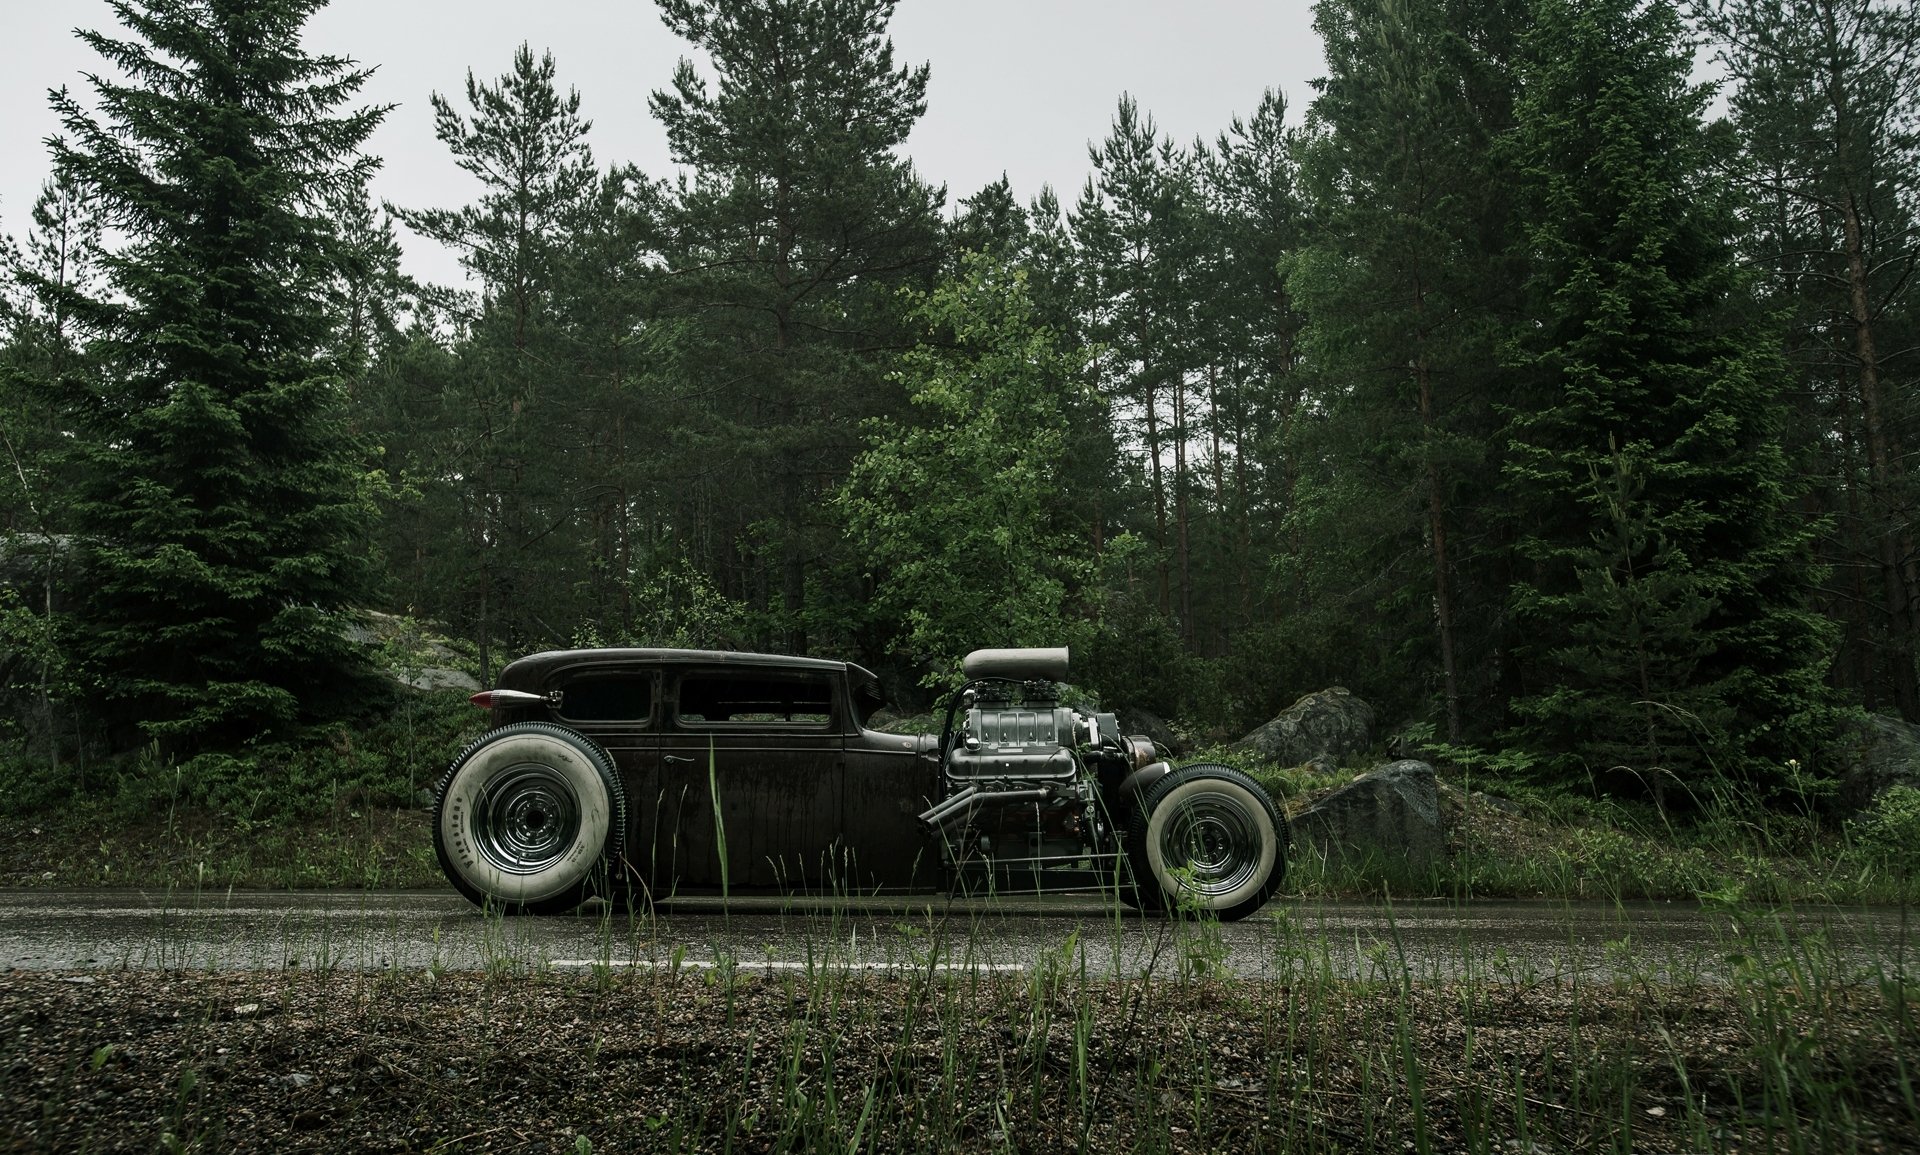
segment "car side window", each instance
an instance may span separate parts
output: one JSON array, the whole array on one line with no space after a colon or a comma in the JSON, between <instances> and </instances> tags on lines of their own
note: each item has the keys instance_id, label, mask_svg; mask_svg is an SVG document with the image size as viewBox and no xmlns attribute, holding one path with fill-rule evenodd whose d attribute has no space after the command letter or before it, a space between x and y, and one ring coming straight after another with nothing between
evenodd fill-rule
<instances>
[{"instance_id":1,"label":"car side window","mask_svg":"<svg viewBox=\"0 0 1920 1155\"><path fill-rule=\"evenodd\" d=\"M629 722L644 724L652 718L654 685L652 675L635 673L613 675L603 674L582 674L560 683L562 695L559 713L563 719L585 722Z\"/></svg>"},{"instance_id":2,"label":"car side window","mask_svg":"<svg viewBox=\"0 0 1920 1155\"><path fill-rule=\"evenodd\" d=\"M771 677L763 675L714 674L691 674L680 679L677 712L680 722L701 725L775 725L785 728L825 729L833 719L833 685L826 676Z\"/></svg>"}]
</instances>

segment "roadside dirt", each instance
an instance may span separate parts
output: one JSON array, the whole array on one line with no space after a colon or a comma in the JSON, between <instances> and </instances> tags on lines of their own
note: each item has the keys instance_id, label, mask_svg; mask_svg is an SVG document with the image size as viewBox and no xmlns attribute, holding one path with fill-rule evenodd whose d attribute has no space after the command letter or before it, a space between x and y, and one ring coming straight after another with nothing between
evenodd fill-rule
<instances>
[{"instance_id":1,"label":"roadside dirt","mask_svg":"<svg viewBox=\"0 0 1920 1155\"><path fill-rule=\"evenodd\" d=\"M1634 1150L1747 1150L1813 1139L1808 1148L1908 1152L1919 1146L1917 995L1858 989L1797 993L1554 984L1473 986L1209 981L1087 982L1065 972L1017 978L762 977L660 972L565 976L303 973L214 976L187 973L31 974L0 974L0 1145L10 1150L553 1151L850 1149L996 1151L1395 1150L1423 1125L1435 1149L1559 1151L1606 1145L1625 1127Z\"/></svg>"}]
</instances>

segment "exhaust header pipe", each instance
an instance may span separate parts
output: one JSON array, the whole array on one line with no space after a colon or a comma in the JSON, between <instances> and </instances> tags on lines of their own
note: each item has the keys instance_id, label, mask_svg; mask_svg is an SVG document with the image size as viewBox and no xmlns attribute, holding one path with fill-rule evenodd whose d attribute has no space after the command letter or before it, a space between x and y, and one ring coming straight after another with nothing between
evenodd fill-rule
<instances>
[{"instance_id":1,"label":"exhaust header pipe","mask_svg":"<svg viewBox=\"0 0 1920 1155\"><path fill-rule=\"evenodd\" d=\"M1037 803L1049 801L1062 793L1054 786L999 791L980 791L977 787L968 786L917 816L917 820L928 833L946 837L963 828L978 810L984 807L1030 802Z\"/></svg>"}]
</instances>

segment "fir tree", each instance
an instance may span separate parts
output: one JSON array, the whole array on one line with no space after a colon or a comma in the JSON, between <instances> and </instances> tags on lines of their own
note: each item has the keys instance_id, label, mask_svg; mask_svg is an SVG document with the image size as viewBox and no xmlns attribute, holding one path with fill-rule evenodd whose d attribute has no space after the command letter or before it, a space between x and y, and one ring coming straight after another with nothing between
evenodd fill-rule
<instances>
[{"instance_id":1,"label":"fir tree","mask_svg":"<svg viewBox=\"0 0 1920 1155\"><path fill-rule=\"evenodd\" d=\"M343 109L368 74L345 59L307 55L300 29L322 0L118 0L112 6L127 36L79 33L127 82L91 77L97 113L63 90L52 101L69 137L50 142L58 173L87 191L109 232L125 239L103 258L104 289L74 303L93 334L97 369L62 376L61 395L80 425L84 475L75 514L91 566L82 609L82 656L120 716L175 747L244 739L343 707L355 689L356 653L341 631L343 613L368 594L368 571L357 540L368 509L359 489L356 447L342 424L340 386L322 352L331 341L325 295L338 270L339 246L325 211L327 196L362 179L373 163L357 151L384 113L376 108Z\"/></svg>"},{"instance_id":2,"label":"fir tree","mask_svg":"<svg viewBox=\"0 0 1920 1155\"><path fill-rule=\"evenodd\" d=\"M1513 738L1563 782L1667 791L1676 780L1703 796L1696 779L1710 766L1769 787L1823 722L1830 632L1807 609L1810 527L1794 515L1792 473L1780 443L1779 365L1761 335L1735 322L1747 288L1731 251L1733 202L1699 118L1709 91L1691 84L1692 53L1673 5L1657 0L1542 0L1525 46L1526 84L1510 146L1526 189L1532 316L1519 348L1531 381L1511 409L1508 479L1524 558L1510 604L1529 642L1516 653L1523 681Z\"/></svg>"}]
</instances>

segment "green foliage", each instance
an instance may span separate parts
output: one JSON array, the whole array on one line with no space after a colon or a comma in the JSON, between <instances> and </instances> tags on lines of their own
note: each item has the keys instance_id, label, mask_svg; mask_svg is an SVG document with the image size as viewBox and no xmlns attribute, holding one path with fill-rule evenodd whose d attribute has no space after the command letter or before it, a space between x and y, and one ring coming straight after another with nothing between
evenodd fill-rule
<instances>
[{"instance_id":1,"label":"green foliage","mask_svg":"<svg viewBox=\"0 0 1920 1155\"><path fill-rule=\"evenodd\" d=\"M664 567L636 587L634 623L629 631L612 637L590 626L581 628L572 639L575 646L623 645L720 650L740 650L754 631L754 619L749 606L724 595L710 579L684 558Z\"/></svg>"},{"instance_id":2,"label":"green foliage","mask_svg":"<svg viewBox=\"0 0 1920 1155\"><path fill-rule=\"evenodd\" d=\"M49 771L156 738L188 793L239 807L260 752L308 794L379 773L338 752L307 767L278 743L365 701L338 633L343 609L376 606L445 624L489 678L508 652L624 642L827 653L940 686L960 653L993 642L1073 643L1077 677L1110 705L1148 708L1207 740L1246 731L1304 692L1343 684L1492 776L1563 791L1692 799L1709 812L1817 810L1823 786L1795 768L1834 717L1827 682L1915 714L1914 398L1901 350L1915 346L1915 12L1880 0L1700 0L1694 10L1730 72L1728 125L1709 126L1674 0L1318 0L1327 67L1301 126L1275 92L1217 134L1180 145L1124 97L1070 215L1050 188L1023 204L1004 177L960 200L951 223L905 153L929 96L929 69L894 58L890 0L666 0L661 15L690 51L649 102L682 176L670 184L594 159L580 97L523 44L500 76L430 100L447 159L476 182L466 204L390 210L419 235L459 250L469 291L412 285L358 149L383 110L349 108L363 73L298 47L316 0L139 0L116 6L127 32L84 36L107 60L93 100L57 96L67 133L0 286L0 708Z\"/></svg>"},{"instance_id":3,"label":"green foliage","mask_svg":"<svg viewBox=\"0 0 1920 1155\"><path fill-rule=\"evenodd\" d=\"M1810 480L1808 505L1832 519L1819 551L1832 566L1820 606L1845 632L1837 678L1862 692L1870 705L1889 700L1908 721L1920 720L1920 658L1912 609L1920 589L1913 534L1920 484L1909 452L1920 420L1904 350L1912 347L1920 307L1913 272L1920 255L1920 140L1915 117L1920 78L1920 7L1877 0L1697 0L1693 11L1725 71L1729 129L1739 150L1728 165L1742 185L1740 246L1761 274L1760 303L1789 358L1791 419L1781 436Z\"/></svg>"},{"instance_id":4,"label":"green foliage","mask_svg":"<svg viewBox=\"0 0 1920 1155\"><path fill-rule=\"evenodd\" d=\"M370 382L393 488L388 551L396 557L396 592L413 610L439 618L475 642L484 678L498 666L496 645L512 651L560 645L587 620L618 636L631 627L634 577L647 568L635 512L661 464L648 450L649 414L660 384L646 369L649 351L669 337L642 329L655 295L652 257L658 189L624 168L603 172L593 158L578 93L560 90L556 62L521 45L505 74L489 82L467 76L465 110L434 94L435 131L458 165L481 183L475 200L459 207L398 210L410 228L459 252L477 292L439 295L459 338L445 343L421 329L388 343L384 368Z\"/></svg>"},{"instance_id":5,"label":"green foliage","mask_svg":"<svg viewBox=\"0 0 1920 1155\"><path fill-rule=\"evenodd\" d=\"M1895 877L1920 878L1920 789L1903 784L1890 787L1878 796L1871 807L1849 820L1846 827L1849 854L1857 861L1880 869Z\"/></svg>"},{"instance_id":6,"label":"green foliage","mask_svg":"<svg viewBox=\"0 0 1920 1155\"><path fill-rule=\"evenodd\" d=\"M295 821L352 810L416 807L456 755L482 729L486 717L467 703L464 693L405 693L388 703L376 718L356 726L335 725L299 731L277 740L173 760L154 747L93 765L84 784L68 768L50 769L44 762L0 757L0 784L24 814L77 806L100 806L123 822L176 810L253 823Z\"/></svg>"},{"instance_id":7,"label":"green foliage","mask_svg":"<svg viewBox=\"0 0 1920 1155\"><path fill-rule=\"evenodd\" d=\"M1293 561L1301 588L1343 599L1340 611L1373 620L1374 647L1351 652L1346 684L1405 679L1390 672L1411 663L1431 673L1397 692L1436 713L1449 740L1486 736L1499 715L1501 690L1489 683L1490 655L1506 642L1496 607L1505 583L1504 542L1491 532L1499 467L1492 406L1507 388L1497 348L1505 322L1516 310L1511 179L1489 145L1508 127L1517 80L1510 66L1514 33L1524 22L1523 3L1460 5L1376 0L1327 0L1314 8L1329 60L1299 153L1302 185L1316 225L1285 258L1291 289L1308 319L1301 340L1318 413L1297 438L1304 476L1297 517L1307 549Z\"/></svg>"},{"instance_id":8,"label":"green foliage","mask_svg":"<svg viewBox=\"0 0 1920 1155\"><path fill-rule=\"evenodd\" d=\"M981 254L964 260L960 279L915 299L917 317L948 345L923 344L905 356L899 378L916 410L914 424L880 420L868 423L868 448L857 460L838 502L872 569L878 607L905 624L901 644L928 671L924 685L946 685L956 678L960 657L978 646L1069 645L1088 633L1075 608L1091 570L1088 546L1073 526L1062 524L1060 461L1070 413L1087 389L1080 359L1057 348L1053 334L1035 323L1023 273Z\"/></svg>"}]
</instances>

